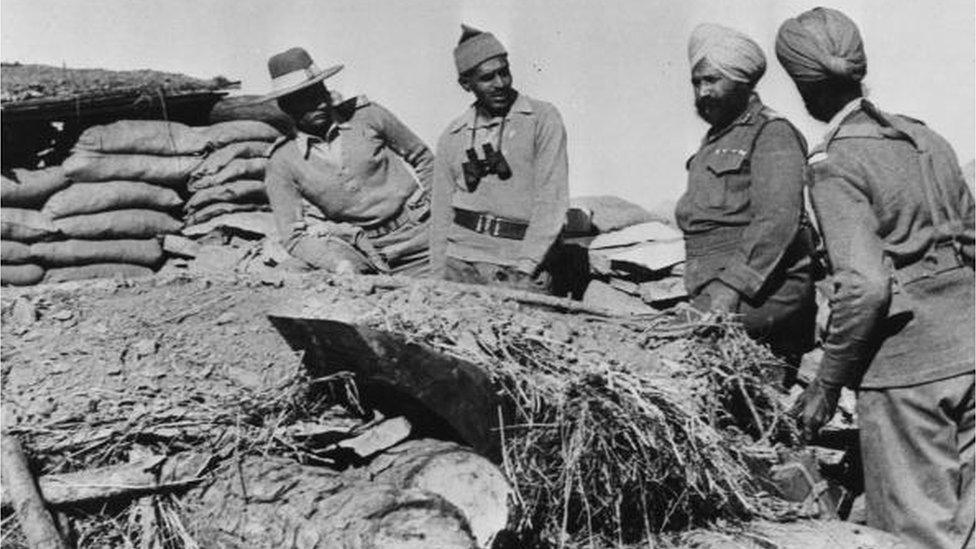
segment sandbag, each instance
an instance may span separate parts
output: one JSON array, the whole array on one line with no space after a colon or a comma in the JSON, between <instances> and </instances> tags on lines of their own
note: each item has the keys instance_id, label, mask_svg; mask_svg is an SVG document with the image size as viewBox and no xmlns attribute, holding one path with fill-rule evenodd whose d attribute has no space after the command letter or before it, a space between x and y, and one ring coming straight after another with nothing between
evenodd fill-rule
<instances>
[{"instance_id":1,"label":"sandbag","mask_svg":"<svg viewBox=\"0 0 976 549\"><path fill-rule=\"evenodd\" d=\"M156 238L150 239L86 240L69 240L31 244L30 252L39 264L49 267L72 266L101 263L126 263L154 267L161 263L164 258L164 253L160 243Z\"/></svg>"},{"instance_id":2,"label":"sandbag","mask_svg":"<svg viewBox=\"0 0 976 549\"><path fill-rule=\"evenodd\" d=\"M270 144L263 141L245 141L243 142L233 143L217 150L207 155L200 165L191 174L191 179L198 179L205 176L214 174L223 168L232 160L236 158L245 158L268 157L270 150Z\"/></svg>"},{"instance_id":3,"label":"sandbag","mask_svg":"<svg viewBox=\"0 0 976 549\"><path fill-rule=\"evenodd\" d=\"M47 283L54 283L81 280L107 278L123 278L127 279L151 276L155 273L151 268L140 265L121 263L95 263L97 264L69 267L53 268L45 271L43 281Z\"/></svg>"},{"instance_id":4,"label":"sandbag","mask_svg":"<svg viewBox=\"0 0 976 549\"><path fill-rule=\"evenodd\" d=\"M197 191L225 183L231 181L240 179L263 180L268 160L267 158L235 158L230 161L216 173L190 182L187 187L192 191Z\"/></svg>"},{"instance_id":5,"label":"sandbag","mask_svg":"<svg viewBox=\"0 0 976 549\"><path fill-rule=\"evenodd\" d=\"M201 157L193 156L158 156L135 154L106 154L92 151L76 150L62 164L68 177L76 181L91 182L121 180L140 181L159 184L170 187L180 187L185 184L190 174L201 162Z\"/></svg>"},{"instance_id":6,"label":"sandbag","mask_svg":"<svg viewBox=\"0 0 976 549\"><path fill-rule=\"evenodd\" d=\"M76 144L78 149L108 153L163 155L167 156L203 154L208 145L206 136L201 132L184 124L159 120L123 120L109 124L90 127L80 135Z\"/></svg>"},{"instance_id":7,"label":"sandbag","mask_svg":"<svg viewBox=\"0 0 976 549\"><path fill-rule=\"evenodd\" d=\"M153 210L137 209L126 209L66 217L55 220L54 223L60 232L69 238L96 240L101 239L149 238L168 233L177 233L182 227L182 223L165 213Z\"/></svg>"},{"instance_id":8,"label":"sandbag","mask_svg":"<svg viewBox=\"0 0 976 549\"><path fill-rule=\"evenodd\" d=\"M43 279L44 274L44 270L41 266L34 264L25 264L21 265L6 265L0 266L0 284L4 285L23 286L37 284Z\"/></svg>"},{"instance_id":9,"label":"sandbag","mask_svg":"<svg viewBox=\"0 0 976 549\"><path fill-rule=\"evenodd\" d=\"M253 211L257 210L266 209L267 205L248 203L240 203L240 204L220 202L208 205L189 215L185 219L185 224L189 226L205 222L222 215L235 212Z\"/></svg>"},{"instance_id":10,"label":"sandbag","mask_svg":"<svg viewBox=\"0 0 976 549\"><path fill-rule=\"evenodd\" d=\"M54 224L51 218L45 214L36 210L16 208L0 208L0 239L29 243L50 238L58 234L58 229Z\"/></svg>"},{"instance_id":11,"label":"sandbag","mask_svg":"<svg viewBox=\"0 0 976 549\"><path fill-rule=\"evenodd\" d=\"M264 183L260 180L238 180L201 190L190 197L186 203L184 210L188 212L194 212L208 205L218 202L249 203L255 203L268 204L268 199Z\"/></svg>"},{"instance_id":12,"label":"sandbag","mask_svg":"<svg viewBox=\"0 0 976 549\"><path fill-rule=\"evenodd\" d=\"M28 244L10 240L0 241L0 264L20 264L29 263L31 259L30 248Z\"/></svg>"},{"instance_id":13,"label":"sandbag","mask_svg":"<svg viewBox=\"0 0 976 549\"><path fill-rule=\"evenodd\" d=\"M590 220L595 229L602 233L616 230L641 223L652 221L659 221L667 223L668 219L661 219L639 205L615 196L604 195L602 196L588 196L572 198L571 204L592 212Z\"/></svg>"},{"instance_id":14,"label":"sandbag","mask_svg":"<svg viewBox=\"0 0 976 549\"><path fill-rule=\"evenodd\" d=\"M182 200L174 190L147 183L132 181L112 181L93 183L76 183L50 197L41 210L54 219L76 215L96 213L112 210L140 208L138 209L168 210L182 204Z\"/></svg>"},{"instance_id":15,"label":"sandbag","mask_svg":"<svg viewBox=\"0 0 976 549\"><path fill-rule=\"evenodd\" d=\"M264 122L272 126L285 135L291 134L294 130L294 121L276 105L273 101L258 102L261 96L255 95L244 95L235 97L226 97L217 102L211 111L209 117L209 123L214 124L230 121L247 120L255 120Z\"/></svg>"},{"instance_id":16,"label":"sandbag","mask_svg":"<svg viewBox=\"0 0 976 549\"><path fill-rule=\"evenodd\" d=\"M261 141L272 142L279 138L282 134L272 126L266 123L254 120L240 120L224 122L199 128L207 140L211 148L218 149L232 143L247 141Z\"/></svg>"},{"instance_id":17,"label":"sandbag","mask_svg":"<svg viewBox=\"0 0 976 549\"><path fill-rule=\"evenodd\" d=\"M8 175L4 175L0 181L0 202L5 207L32 208L40 208L48 198L56 192L69 186L71 182L61 166L36 170L15 169Z\"/></svg>"}]
</instances>

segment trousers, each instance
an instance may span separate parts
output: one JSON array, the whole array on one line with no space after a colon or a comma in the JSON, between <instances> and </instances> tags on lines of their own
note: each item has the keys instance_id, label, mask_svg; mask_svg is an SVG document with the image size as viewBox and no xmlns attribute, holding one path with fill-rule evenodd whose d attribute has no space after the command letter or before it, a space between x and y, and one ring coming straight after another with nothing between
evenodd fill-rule
<instances>
[{"instance_id":1,"label":"trousers","mask_svg":"<svg viewBox=\"0 0 976 549\"><path fill-rule=\"evenodd\" d=\"M859 390L857 407L865 481L866 506L868 525L898 535L909 547L932 549L960 549L973 528L976 513L974 502L974 372L908 387ZM973 547L971 536L965 547Z\"/></svg>"},{"instance_id":2,"label":"trousers","mask_svg":"<svg viewBox=\"0 0 976 549\"><path fill-rule=\"evenodd\" d=\"M300 228L294 230L291 247L288 251L311 268L335 271L341 263L347 263L352 271L365 274L397 274L415 277L429 276L429 206L424 199L415 204L405 205L408 217L405 223L387 234L370 238L361 227L346 223L337 223L312 215L307 215Z\"/></svg>"}]
</instances>

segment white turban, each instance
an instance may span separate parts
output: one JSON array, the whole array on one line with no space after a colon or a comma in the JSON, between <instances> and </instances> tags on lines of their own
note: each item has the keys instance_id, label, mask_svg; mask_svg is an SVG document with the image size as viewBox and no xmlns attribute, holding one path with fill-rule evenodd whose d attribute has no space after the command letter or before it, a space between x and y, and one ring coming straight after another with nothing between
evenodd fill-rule
<instances>
[{"instance_id":1,"label":"white turban","mask_svg":"<svg viewBox=\"0 0 976 549\"><path fill-rule=\"evenodd\" d=\"M688 54L692 69L704 58L724 75L732 80L754 84L762 77L766 69L766 58L757 43L741 32L716 24L704 23L695 28L689 41Z\"/></svg>"}]
</instances>

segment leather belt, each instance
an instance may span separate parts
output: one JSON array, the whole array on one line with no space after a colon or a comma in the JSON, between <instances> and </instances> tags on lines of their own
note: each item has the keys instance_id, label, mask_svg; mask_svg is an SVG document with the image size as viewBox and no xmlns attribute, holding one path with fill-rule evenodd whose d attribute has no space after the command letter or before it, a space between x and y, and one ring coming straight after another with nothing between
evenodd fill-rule
<instances>
[{"instance_id":1,"label":"leather belt","mask_svg":"<svg viewBox=\"0 0 976 549\"><path fill-rule=\"evenodd\" d=\"M522 240L528 227L527 223L475 212L454 207L454 223L475 232L495 237L516 240Z\"/></svg>"},{"instance_id":2,"label":"leather belt","mask_svg":"<svg viewBox=\"0 0 976 549\"><path fill-rule=\"evenodd\" d=\"M895 269L895 275L899 283L903 285L922 279L932 277L967 265L956 248L955 242L945 241L936 244L918 261Z\"/></svg>"},{"instance_id":3,"label":"leather belt","mask_svg":"<svg viewBox=\"0 0 976 549\"><path fill-rule=\"evenodd\" d=\"M429 193L424 193L420 198L421 201L417 203L411 203L413 196L401 208L398 214L387 220L377 225L363 229L366 236L371 239L379 238L387 235L410 223L412 219L416 218L422 220L429 214ZM412 211L423 208L427 210L418 214Z\"/></svg>"}]
</instances>

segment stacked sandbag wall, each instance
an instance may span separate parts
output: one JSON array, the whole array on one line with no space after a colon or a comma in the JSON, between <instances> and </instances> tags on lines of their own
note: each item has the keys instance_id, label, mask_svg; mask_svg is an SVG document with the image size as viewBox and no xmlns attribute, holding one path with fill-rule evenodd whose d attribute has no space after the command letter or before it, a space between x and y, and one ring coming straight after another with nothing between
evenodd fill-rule
<instances>
[{"instance_id":1,"label":"stacked sandbag wall","mask_svg":"<svg viewBox=\"0 0 976 549\"><path fill-rule=\"evenodd\" d=\"M269 206L264 184L264 176L272 143L282 134L267 124L257 121L238 121L215 124L212 129L222 128L224 145L214 147L190 175L188 186L189 197L184 207L186 227L191 227L212 221L228 214L253 211L267 211Z\"/></svg>"},{"instance_id":2,"label":"stacked sandbag wall","mask_svg":"<svg viewBox=\"0 0 976 549\"><path fill-rule=\"evenodd\" d=\"M49 197L71 184L60 166L38 170L15 169L4 173L0 182L0 246L0 285L32 285L41 281L45 273L44 268L33 255L31 249L33 244L56 238L58 230L52 219L40 210Z\"/></svg>"},{"instance_id":3,"label":"stacked sandbag wall","mask_svg":"<svg viewBox=\"0 0 976 549\"><path fill-rule=\"evenodd\" d=\"M191 196L188 183L201 166L206 166L210 153L237 146L243 142L261 140L266 145L280 134L271 127L257 121L237 121L197 127L166 121L123 120L115 123L88 128L80 136L71 155L64 163L64 171L73 184L48 198L42 211L53 220L61 239L37 244L31 252L48 270L44 281L55 282L85 278L150 275L162 265L166 255L160 240L166 235L178 233L186 225L181 208Z\"/></svg>"},{"instance_id":4,"label":"stacked sandbag wall","mask_svg":"<svg viewBox=\"0 0 976 549\"><path fill-rule=\"evenodd\" d=\"M183 224L179 214L188 174L198 164L208 145L205 136L195 129L180 123L154 120L123 120L110 124L90 127L81 134L63 168L72 182L70 186L51 196L42 209L58 227L61 239L34 246L34 254L48 269L44 282L60 282L80 279L110 277L134 277L151 275L165 260L159 237L180 231Z\"/></svg>"}]
</instances>

